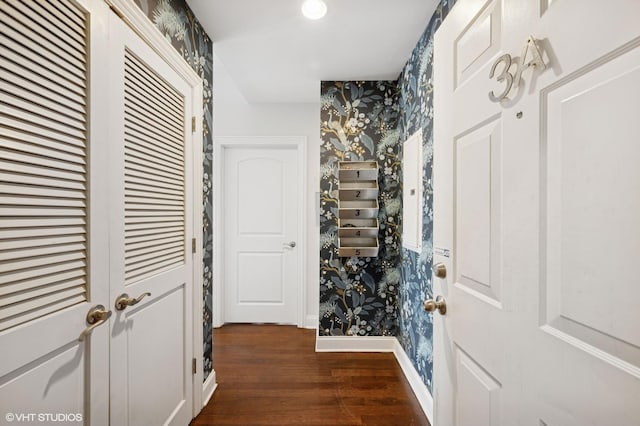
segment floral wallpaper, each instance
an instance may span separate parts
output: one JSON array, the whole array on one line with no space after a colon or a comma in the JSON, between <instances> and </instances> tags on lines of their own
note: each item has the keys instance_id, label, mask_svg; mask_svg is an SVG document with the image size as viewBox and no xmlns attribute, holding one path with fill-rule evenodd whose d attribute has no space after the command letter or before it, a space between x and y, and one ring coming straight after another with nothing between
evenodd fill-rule
<instances>
[{"instance_id":1,"label":"floral wallpaper","mask_svg":"<svg viewBox=\"0 0 640 426\"><path fill-rule=\"evenodd\" d=\"M398 329L398 295L400 279L400 234L398 226L401 205L399 145L400 135L398 128L399 112L399 93L396 81L362 82L321 82L321 138L320 263L319 335L396 336ZM340 160L352 161L377 160L379 167L379 254L376 258L363 257L339 258L338 253L337 222L338 206L337 167Z\"/></svg>"},{"instance_id":2,"label":"floral wallpaper","mask_svg":"<svg viewBox=\"0 0 640 426\"><path fill-rule=\"evenodd\" d=\"M203 367L205 381L212 370L212 198L211 194L212 158L213 145L212 136L212 67L213 61L212 42L184 0L134 0L183 57L200 76L203 80L203 196L203 281L204 285L203 294Z\"/></svg>"},{"instance_id":3,"label":"floral wallpaper","mask_svg":"<svg viewBox=\"0 0 640 426\"><path fill-rule=\"evenodd\" d=\"M418 253L405 249L401 249L401 284L399 288L399 328L398 339L427 386L432 390L433 354L433 331L432 316L423 310L423 300L432 297L431 271L433 248L433 196L432 179L433 141L432 137L433 125L433 52L434 34L456 0L442 0L413 51L399 78L399 100L400 112L399 129L402 141L407 139L418 130L422 128L423 144L423 244L422 252Z\"/></svg>"},{"instance_id":4,"label":"floral wallpaper","mask_svg":"<svg viewBox=\"0 0 640 426\"><path fill-rule=\"evenodd\" d=\"M433 354L433 331L432 316L423 310L423 300L432 297L431 269L433 250L433 194L432 181L433 139L433 36L456 0L441 0L397 81L373 82L323 82L321 88L321 179L320 316L319 335L396 336L426 385L432 390ZM341 160L372 160L378 161L380 194L379 233L380 255L376 258L339 258L337 254L337 163ZM420 254L401 247L402 143L421 128L423 136L423 248Z\"/></svg>"}]
</instances>

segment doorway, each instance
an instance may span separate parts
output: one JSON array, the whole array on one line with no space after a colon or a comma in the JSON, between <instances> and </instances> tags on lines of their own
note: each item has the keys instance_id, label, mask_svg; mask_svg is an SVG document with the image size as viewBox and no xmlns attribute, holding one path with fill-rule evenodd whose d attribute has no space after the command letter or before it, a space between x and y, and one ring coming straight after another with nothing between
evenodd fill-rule
<instances>
[{"instance_id":1,"label":"doorway","mask_svg":"<svg viewBox=\"0 0 640 426\"><path fill-rule=\"evenodd\" d=\"M215 308L214 326L218 327L227 322L277 323L303 325L305 316L305 242L304 199L306 154L304 137L222 137L215 140L217 167L217 187L214 192L215 218L217 233L216 280L214 291Z\"/></svg>"}]
</instances>

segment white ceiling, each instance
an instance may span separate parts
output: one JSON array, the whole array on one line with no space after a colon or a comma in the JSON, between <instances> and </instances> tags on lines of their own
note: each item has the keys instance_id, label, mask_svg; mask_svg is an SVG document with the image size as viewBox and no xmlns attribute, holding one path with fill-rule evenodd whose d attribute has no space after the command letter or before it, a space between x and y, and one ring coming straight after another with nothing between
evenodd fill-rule
<instances>
[{"instance_id":1,"label":"white ceiling","mask_svg":"<svg viewBox=\"0 0 640 426\"><path fill-rule=\"evenodd\" d=\"M324 80L377 80L396 79L409 57L439 0L325 0L328 7L327 15L322 20L310 21L302 16L300 10L302 0L186 0L213 41L215 53L248 103L317 103L319 99L319 81Z\"/></svg>"}]
</instances>

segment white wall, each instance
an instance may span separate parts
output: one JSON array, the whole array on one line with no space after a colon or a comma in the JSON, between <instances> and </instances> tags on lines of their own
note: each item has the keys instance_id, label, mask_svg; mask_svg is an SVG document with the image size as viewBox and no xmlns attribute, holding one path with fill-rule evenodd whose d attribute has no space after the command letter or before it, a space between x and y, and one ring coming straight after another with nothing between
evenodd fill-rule
<instances>
[{"instance_id":1,"label":"white wall","mask_svg":"<svg viewBox=\"0 0 640 426\"><path fill-rule=\"evenodd\" d=\"M320 82L318 82L318 103L310 104L249 104L238 90L233 80L217 57L214 46L213 65L213 128L214 146L217 137L230 136L305 136L308 142L307 151L308 162L307 167L307 233L306 237L307 261L307 277L306 281L307 291L307 319L304 325L309 328L317 327L319 287L319 221L316 203L317 205L319 187L320 145L320 102Z\"/></svg>"}]
</instances>

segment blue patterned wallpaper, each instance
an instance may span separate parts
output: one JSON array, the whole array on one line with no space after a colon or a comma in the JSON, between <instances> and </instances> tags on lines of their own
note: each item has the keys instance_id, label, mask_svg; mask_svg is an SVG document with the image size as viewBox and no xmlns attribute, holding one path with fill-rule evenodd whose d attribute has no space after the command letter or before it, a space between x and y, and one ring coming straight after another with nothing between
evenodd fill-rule
<instances>
[{"instance_id":1,"label":"blue patterned wallpaper","mask_svg":"<svg viewBox=\"0 0 640 426\"><path fill-rule=\"evenodd\" d=\"M434 90L433 77L433 35L456 0L442 0L419 40L401 74L398 82L400 95L400 117L399 128L402 142L421 128L423 137L423 246L421 254L402 248L401 281L399 292L399 328L398 339L426 385L432 390L433 354L433 330L432 315L423 311L423 300L432 297L431 271L433 248L433 190L432 186L433 156L433 94Z\"/></svg>"},{"instance_id":2,"label":"blue patterned wallpaper","mask_svg":"<svg viewBox=\"0 0 640 426\"><path fill-rule=\"evenodd\" d=\"M322 142L321 153L320 318L319 335L396 336L426 385L432 390L433 354L433 331L432 316L423 310L423 301L433 295L431 279L433 219L432 163L433 155L433 35L456 0L441 0L397 81L371 82L323 82L321 88L321 128ZM340 259L337 255L337 161L342 160L365 160L376 159L380 167L380 225L379 242L381 249L379 258L360 258ZM422 128L423 142L423 246L421 254L401 248L400 228L401 212L402 142Z\"/></svg>"},{"instance_id":3,"label":"blue patterned wallpaper","mask_svg":"<svg viewBox=\"0 0 640 426\"><path fill-rule=\"evenodd\" d=\"M203 294L203 368L205 381L212 370L212 212L212 203L211 188L213 139L211 131L212 127L212 66L213 62L212 49L212 42L184 0L135 0L138 5L172 44L176 49L203 80L203 231L203 281L204 285Z\"/></svg>"},{"instance_id":4,"label":"blue patterned wallpaper","mask_svg":"<svg viewBox=\"0 0 640 426\"><path fill-rule=\"evenodd\" d=\"M399 133L398 128L399 110L397 85L395 81L368 82L321 82L321 141L320 260L320 284L319 335L395 336L397 331L400 240L398 224L401 200L400 185L400 164L398 156ZM337 220L338 206L337 166L340 160L350 161L377 160L379 167L379 239L380 251L377 258L338 258Z\"/></svg>"}]
</instances>

